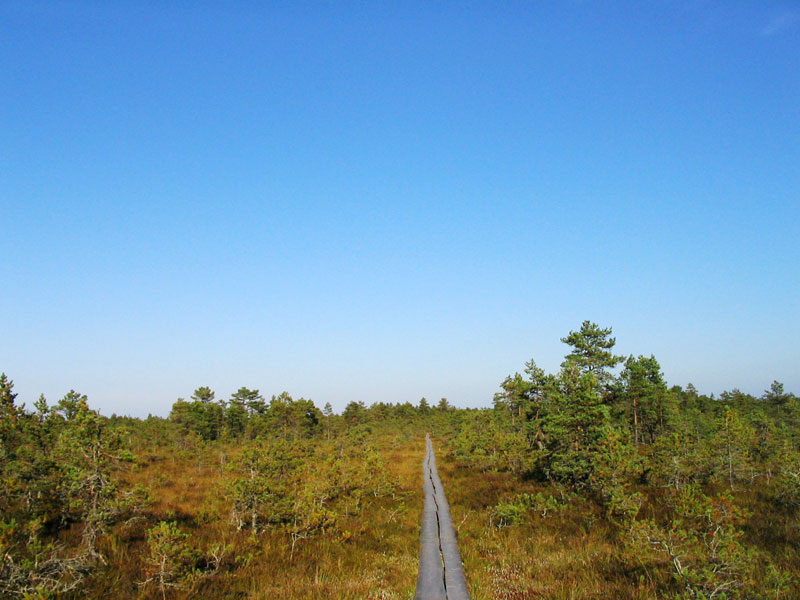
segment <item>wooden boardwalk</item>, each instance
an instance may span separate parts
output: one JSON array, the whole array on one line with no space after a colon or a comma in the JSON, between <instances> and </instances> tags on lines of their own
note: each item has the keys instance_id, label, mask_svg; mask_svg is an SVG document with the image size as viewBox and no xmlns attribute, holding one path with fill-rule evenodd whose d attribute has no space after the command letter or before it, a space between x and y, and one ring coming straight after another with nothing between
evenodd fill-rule
<instances>
[{"instance_id":1,"label":"wooden boardwalk","mask_svg":"<svg viewBox=\"0 0 800 600\"><path fill-rule=\"evenodd\" d=\"M433 447L430 437L426 435L426 451L423 463L423 478L424 504L420 538L420 563L415 600L470 600L461 559L457 544L457 540L443 486L438 475Z\"/></svg>"}]
</instances>

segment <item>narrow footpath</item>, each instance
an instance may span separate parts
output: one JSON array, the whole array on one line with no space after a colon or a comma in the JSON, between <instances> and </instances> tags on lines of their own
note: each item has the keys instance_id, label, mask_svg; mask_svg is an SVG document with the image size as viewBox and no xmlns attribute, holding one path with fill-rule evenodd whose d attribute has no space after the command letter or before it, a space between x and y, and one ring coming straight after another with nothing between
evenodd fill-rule
<instances>
[{"instance_id":1,"label":"narrow footpath","mask_svg":"<svg viewBox=\"0 0 800 600\"><path fill-rule=\"evenodd\" d=\"M469 596L455 532L443 487L437 471L433 445L428 435L426 435L426 451L423 463L423 478L424 504L420 538L420 561L415 600L469 600Z\"/></svg>"}]
</instances>

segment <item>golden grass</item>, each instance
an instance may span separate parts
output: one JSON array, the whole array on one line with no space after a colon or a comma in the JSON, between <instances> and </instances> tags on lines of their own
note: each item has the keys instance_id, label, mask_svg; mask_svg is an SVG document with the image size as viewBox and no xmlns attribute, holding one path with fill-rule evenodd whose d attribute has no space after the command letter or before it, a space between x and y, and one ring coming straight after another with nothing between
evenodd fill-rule
<instances>
[{"instance_id":1,"label":"golden grass","mask_svg":"<svg viewBox=\"0 0 800 600\"><path fill-rule=\"evenodd\" d=\"M201 456L166 449L124 476L126 486L141 485L149 489L152 501L147 510L145 519L128 526L119 525L105 540L102 547L109 565L100 569L77 598L154 599L162 597L156 586L139 587L136 582L144 579L145 530L159 520L176 520L181 528L190 533L193 546L204 548L220 543L231 546L231 550L217 574L200 581L192 588L168 592L168 598L205 598L253 600L273 598L292 599L367 599L404 600L413 598L418 566L418 539L422 505L421 468L424 445L422 439L407 443L383 444L381 451L387 466L398 482L397 493L392 497L368 498L360 515L341 518L336 531L299 541L292 557L290 535L280 530L270 530L255 536L236 531L228 522L230 507L222 492L224 483L230 475L221 465L239 451L233 447L217 447Z\"/></svg>"},{"instance_id":2,"label":"golden grass","mask_svg":"<svg viewBox=\"0 0 800 600\"><path fill-rule=\"evenodd\" d=\"M620 556L622 551L608 525L603 522L590 504L576 501L566 511L544 518L533 515L514 527L498 528L490 525L490 509L499 502L520 493L553 492L545 486L530 482L521 482L510 473L483 473L459 466L443 448L436 456L455 525L458 529L459 544L472 600L583 599L647 599L660 597L655 590L660 586L670 587L670 579L647 572L646 566L628 567Z\"/></svg>"},{"instance_id":3,"label":"golden grass","mask_svg":"<svg viewBox=\"0 0 800 600\"><path fill-rule=\"evenodd\" d=\"M411 600L414 595L418 566L419 532L422 506L421 463L424 452L424 437L410 439L384 435L374 441L399 486L394 497L368 498L360 515L341 517L336 530L300 542L292 557L290 537L278 528L254 536L235 530L229 522L230 507L221 490L231 474L222 466L240 452L234 445L221 445L197 453L164 448L126 475L126 486L140 484L150 489L152 500L145 519L128 526L119 525L102 543L109 564L89 581L89 587L74 598L155 599L162 597L156 587L141 588L135 584L143 579L146 529L162 519L175 519L197 547L206 548L220 542L232 548L217 574L199 581L192 589L176 590L167 596L174 599L200 598L254 600L277 598L292 600L355 599ZM434 439L439 470L450 505L472 600L591 599L651 600L677 590L666 563L641 563L593 503L575 497L564 509L544 518L532 513L514 527L498 528L490 525L490 510L497 504L521 493L555 492L545 484L521 481L509 473L482 472L456 464L442 440ZM760 547L772 547L781 567L798 572L797 518L777 514L754 498L755 514L744 534Z\"/></svg>"}]
</instances>

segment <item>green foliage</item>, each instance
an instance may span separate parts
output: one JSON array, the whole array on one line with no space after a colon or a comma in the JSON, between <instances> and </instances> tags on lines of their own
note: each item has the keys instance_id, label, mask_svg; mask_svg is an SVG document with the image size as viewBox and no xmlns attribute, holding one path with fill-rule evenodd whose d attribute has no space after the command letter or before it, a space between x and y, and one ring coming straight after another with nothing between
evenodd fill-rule
<instances>
[{"instance_id":1,"label":"green foliage","mask_svg":"<svg viewBox=\"0 0 800 600\"><path fill-rule=\"evenodd\" d=\"M508 418L506 414L484 412L469 413L460 425L458 434L453 442L452 449L457 458L472 465L481 470L507 470L520 474L532 472L537 463L538 453L530 447L529 441L524 432L510 428L506 422Z\"/></svg>"},{"instance_id":2,"label":"green foliage","mask_svg":"<svg viewBox=\"0 0 800 600\"><path fill-rule=\"evenodd\" d=\"M49 598L56 594L62 594L80 588L91 569L90 561L84 553L71 552L62 545L44 540L41 520L35 519L22 524L13 519L3 518L0 522L0 596L4 598Z\"/></svg>"},{"instance_id":3,"label":"green foliage","mask_svg":"<svg viewBox=\"0 0 800 600\"><path fill-rule=\"evenodd\" d=\"M224 417L224 430L227 436L231 438L239 438L244 435L247 426L248 414L246 406L243 404L231 401L225 410Z\"/></svg>"},{"instance_id":4,"label":"green foliage","mask_svg":"<svg viewBox=\"0 0 800 600\"><path fill-rule=\"evenodd\" d=\"M787 440L785 440L779 450L776 457L777 473L775 477L773 496L779 503L794 508L800 507L800 452Z\"/></svg>"},{"instance_id":5,"label":"green foliage","mask_svg":"<svg viewBox=\"0 0 800 600\"><path fill-rule=\"evenodd\" d=\"M109 427L107 421L89 407L85 395L78 401L54 448L54 456L60 466L63 477L59 489L68 511L64 517L83 521L83 541L88 554L96 554L96 539L122 510L119 487L112 474L114 467L121 462L130 462L134 457L125 449L122 433Z\"/></svg>"},{"instance_id":6,"label":"green foliage","mask_svg":"<svg viewBox=\"0 0 800 600\"><path fill-rule=\"evenodd\" d=\"M180 424L187 433L192 432L204 440L216 440L222 435L225 419L225 413L223 407L219 404L201 400L195 400L188 403L180 397L173 405L169 418L174 422Z\"/></svg>"},{"instance_id":7,"label":"green foliage","mask_svg":"<svg viewBox=\"0 0 800 600\"><path fill-rule=\"evenodd\" d=\"M781 564L794 554L800 486L800 402L777 383L759 400L736 389L720 394L720 400L699 394L693 386L668 388L655 357L629 357L616 380L608 370L621 360L610 352L614 344L610 329L602 329L587 321L581 329L561 340L573 347L557 375L546 374L530 360L524 373L506 377L494 399L494 410L473 413L459 421L451 449L460 462L486 471L513 470L512 462L526 465L518 474L538 476L573 490L602 510L602 519L620 535L636 540L634 557L639 557L643 548L671 564L679 598L778 598L797 583ZM783 544L780 551L754 539L757 528L745 506L753 505L755 496L771 503L785 523L783 533L759 530L758 536ZM490 514L491 524L501 527L524 523L531 512L531 499L519 495L493 505ZM758 579L769 578L769 596L759 588ZM738 494L719 494L720 483ZM588 518L589 528L597 517Z\"/></svg>"},{"instance_id":8,"label":"green foliage","mask_svg":"<svg viewBox=\"0 0 800 600\"><path fill-rule=\"evenodd\" d=\"M638 446L642 443L653 444L658 438L673 427L677 405L673 395L668 392L658 361L653 356L646 358L642 356L635 358L631 356L626 360L624 368L619 377L615 392L615 403L633 432L633 443Z\"/></svg>"},{"instance_id":9,"label":"green foliage","mask_svg":"<svg viewBox=\"0 0 800 600\"><path fill-rule=\"evenodd\" d=\"M612 368L622 361L623 357L615 355L610 351L615 346L616 339L610 336L612 332L611 328L601 328L594 323L587 320L582 323L579 331L572 331L565 337L560 340L573 348L564 360L563 367L574 366L582 373L592 373L600 384L606 383L611 378L606 369Z\"/></svg>"},{"instance_id":10,"label":"green foliage","mask_svg":"<svg viewBox=\"0 0 800 600\"><path fill-rule=\"evenodd\" d=\"M661 437L652 447L651 459L648 466L648 474L649 480L659 487L670 487L677 491L692 483L699 483L707 480L710 475L711 469L704 452L705 446L702 441L693 435L690 424L682 420L686 424L685 428L678 427L675 432Z\"/></svg>"},{"instance_id":11,"label":"green foliage","mask_svg":"<svg viewBox=\"0 0 800 600\"><path fill-rule=\"evenodd\" d=\"M266 405L262 396L257 388L252 390L245 387L240 387L231 397L229 405L237 405L246 408L249 415L256 413L260 414L266 411Z\"/></svg>"},{"instance_id":12,"label":"green foliage","mask_svg":"<svg viewBox=\"0 0 800 600\"><path fill-rule=\"evenodd\" d=\"M215 392L211 388L206 386L203 386L196 389L191 397L195 401L204 403L208 403L213 401L215 397Z\"/></svg>"},{"instance_id":13,"label":"green foliage","mask_svg":"<svg viewBox=\"0 0 800 600\"><path fill-rule=\"evenodd\" d=\"M322 413L311 400L304 399L294 400L286 391L281 394L272 397L267 412L262 417L266 426L271 432L276 433L286 438L312 438L321 432Z\"/></svg>"},{"instance_id":14,"label":"green foliage","mask_svg":"<svg viewBox=\"0 0 800 600\"><path fill-rule=\"evenodd\" d=\"M620 524L628 524L638 513L645 499L643 494L634 490L633 482L637 479L642 469L642 458L619 429L608 428L605 436L597 446L593 462L593 468L589 484L590 489L595 492L602 502L608 518Z\"/></svg>"},{"instance_id":15,"label":"green foliage","mask_svg":"<svg viewBox=\"0 0 800 600\"><path fill-rule=\"evenodd\" d=\"M239 438L243 436L247 428L248 418L254 414L264 414L266 407L263 398L257 389L253 390L241 386L231 397L225 410L224 419L225 424L224 429L227 436L231 438Z\"/></svg>"},{"instance_id":16,"label":"green foliage","mask_svg":"<svg viewBox=\"0 0 800 600\"><path fill-rule=\"evenodd\" d=\"M180 398L173 404L170 416L170 420L181 425L186 433L193 433L205 441L212 441L220 439L225 435L230 438L269 436L277 434L287 439L303 438L307 439L315 436L321 431L323 415L310 400L303 399L295 400L286 392L272 398L268 406L264 404L263 399L258 391L242 387L233 394L229 403L213 402L214 394L209 388L201 387L196 390L193 396L194 401L188 402Z\"/></svg>"},{"instance_id":17,"label":"green foliage","mask_svg":"<svg viewBox=\"0 0 800 600\"><path fill-rule=\"evenodd\" d=\"M762 396L762 399L773 404L785 404L791 397L791 395L786 393L782 383L776 380L771 383L770 389L765 391Z\"/></svg>"},{"instance_id":18,"label":"green foliage","mask_svg":"<svg viewBox=\"0 0 800 600\"><path fill-rule=\"evenodd\" d=\"M229 467L239 475L232 483L228 493L232 505L231 520L239 530L248 527L253 534L268 524L284 522L288 517L291 500L290 496L292 472L300 460L300 452L298 447L283 440L276 440L269 444L260 443L247 448L237 461L231 463Z\"/></svg>"},{"instance_id":19,"label":"green foliage","mask_svg":"<svg viewBox=\"0 0 800 600\"><path fill-rule=\"evenodd\" d=\"M419 402L418 409L419 413L423 415L430 414L431 408L425 397L422 397Z\"/></svg>"},{"instance_id":20,"label":"green foliage","mask_svg":"<svg viewBox=\"0 0 800 600\"><path fill-rule=\"evenodd\" d=\"M3 560L0 570L0 589L10 596L41 595L69 590L77 587L97 561L104 562L104 558L97 545L97 540L118 517L131 509L133 495L121 492L114 473L121 463L132 459L125 446L124 434L88 406L86 397L71 390L51 412L43 398L38 399L36 414L14 405L13 384L4 378L0 379L5 384L0 410L0 450L4 459L0 465L1 483L5 492L0 498L0 543ZM67 548L49 535L50 531L77 526L82 534L80 547Z\"/></svg>"},{"instance_id":21,"label":"green foliage","mask_svg":"<svg viewBox=\"0 0 800 600\"><path fill-rule=\"evenodd\" d=\"M749 475L753 475L752 451L756 442L755 430L744 420L737 410L726 407L717 420L717 432L711 440L712 455L718 475L727 480L731 490L733 491L735 482L743 480Z\"/></svg>"},{"instance_id":22,"label":"green foliage","mask_svg":"<svg viewBox=\"0 0 800 600\"><path fill-rule=\"evenodd\" d=\"M570 364L552 381L547 390L540 421L545 450L541 463L541 468L548 478L579 488L590 484L596 461L600 458L599 451L603 442L610 433L611 424L609 407L604 403L597 380L592 372L581 372Z\"/></svg>"},{"instance_id":23,"label":"green foliage","mask_svg":"<svg viewBox=\"0 0 800 600\"><path fill-rule=\"evenodd\" d=\"M755 585L752 570L753 553L743 545L741 527L748 514L737 506L730 494L707 496L695 485L686 487L672 497L673 517L669 523L661 525L652 520L644 520L634 524L631 535L635 545L642 551L652 551L668 559L673 575L682 588L675 598L707 599L718 598L732 599L749 597L748 590L752 592Z\"/></svg>"},{"instance_id":24,"label":"green foliage","mask_svg":"<svg viewBox=\"0 0 800 600\"><path fill-rule=\"evenodd\" d=\"M546 495L541 492L534 494L523 493L516 496L509 502L500 502L494 506L490 514L490 525L499 528L512 526L521 522L527 515L532 513L542 518L549 518L564 508L566 503L563 497L558 498L550 494Z\"/></svg>"},{"instance_id":25,"label":"green foliage","mask_svg":"<svg viewBox=\"0 0 800 600\"><path fill-rule=\"evenodd\" d=\"M155 584L165 599L167 591L171 588L180 588L187 587L195 574L195 567L198 557L198 553L190 544L190 534L181 531L174 521L161 521L147 531L147 555L145 561L145 579L138 585L143 586Z\"/></svg>"},{"instance_id":26,"label":"green foliage","mask_svg":"<svg viewBox=\"0 0 800 600\"><path fill-rule=\"evenodd\" d=\"M294 492L288 520L284 525L285 530L289 532L292 542L291 547L290 558L294 556L295 547L299 541L310 537L319 532L323 533L334 526L338 515L327 504L331 497L331 489L328 481L312 478L308 478L303 480L299 488Z\"/></svg>"},{"instance_id":27,"label":"green foliage","mask_svg":"<svg viewBox=\"0 0 800 600\"><path fill-rule=\"evenodd\" d=\"M12 391L14 386L13 381L9 380L5 373L0 373L0 409L4 410L12 408L17 394Z\"/></svg>"},{"instance_id":28,"label":"green foliage","mask_svg":"<svg viewBox=\"0 0 800 600\"><path fill-rule=\"evenodd\" d=\"M367 418L367 409L363 402L356 402L352 401L347 404L342 414L343 417L346 423L351 426L357 425L365 422Z\"/></svg>"}]
</instances>

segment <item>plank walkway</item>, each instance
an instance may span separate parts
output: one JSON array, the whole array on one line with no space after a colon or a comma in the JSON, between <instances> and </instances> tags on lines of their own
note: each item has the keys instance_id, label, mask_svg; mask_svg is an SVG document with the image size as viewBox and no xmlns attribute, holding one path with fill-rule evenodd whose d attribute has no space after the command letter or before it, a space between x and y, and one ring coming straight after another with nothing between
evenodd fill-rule
<instances>
[{"instance_id":1,"label":"plank walkway","mask_svg":"<svg viewBox=\"0 0 800 600\"><path fill-rule=\"evenodd\" d=\"M415 600L470 600L461 559L457 544L457 540L443 486L438 474L432 442L426 434L426 451L423 463L423 478L424 504L420 538L420 561Z\"/></svg>"}]
</instances>

